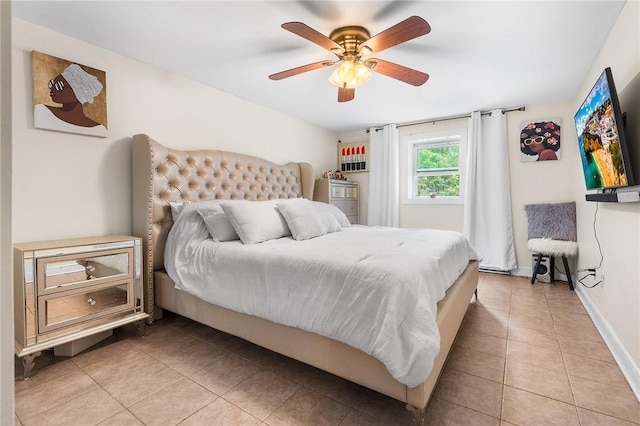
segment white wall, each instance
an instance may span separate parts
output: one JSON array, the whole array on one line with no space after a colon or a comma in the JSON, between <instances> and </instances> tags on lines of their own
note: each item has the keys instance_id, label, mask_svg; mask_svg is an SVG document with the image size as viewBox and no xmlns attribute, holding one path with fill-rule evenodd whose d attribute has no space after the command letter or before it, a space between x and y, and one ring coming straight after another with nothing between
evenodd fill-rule
<instances>
[{"instance_id":1,"label":"white wall","mask_svg":"<svg viewBox=\"0 0 640 426\"><path fill-rule=\"evenodd\" d=\"M132 232L131 211L131 136L138 133L146 133L163 144L179 148L209 148L243 152L281 163L292 161L307 161L313 165L318 176L321 170L334 167L336 135L332 132L197 83L168 73L41 27L13 18L13 127L14 172L13 177L13 242ZM106 71L109 135L107 139L34 129L33 120L30 53L34 50Z\"/></svg>"},{"instance_id":2,"label":"white wall","mask_svg":"<svg viewBox=\"0 0 640 426\"><path fill-rule=\"evenodd\" d=\"M597 273L606 277L604 284L586 292L600 313L637 364L636 368L640 369L640 307L640 203L599 203L596 227L604 258L601 269ZM640 2L631 1L626 4L600 53L584 81L572 108L574 111L580 105L604 68L611 67L617 91L622 92L628 84L640 71ZM578 204L578 236L580 247L578 268L596 267L600 261L600 255L592 226L597 203L584 201L585 187L581 169L575 169L573 182ZM628 141L639 145L640 141Z\"/></svg>"},{"instance_id":3,"label":"white wall","mask_svg":"<svg viewBox=\"0 0 640 426\"><path fill-rule=\"evenodd\" d=\"M528 204L569 202L583 196L574 192L575 167L579 167L577 140L573 118L572 102L539 105L527 105L525 112L515 111L507 113L512 213L517 264L519 268L529 271L531 267L531 254L527 247L527 218L523 207ZM523 127L521 123L544 120L556 117L562 119L561 130L561 147L559 161L521 162L520 155L520 132Z\"/></svg>"},{"instance_id":4,"label":"white wall","mask_svg":"<svg viewBox=\"0 0 640 426\"><path fill-rule=\"evenodd\" d=\"M0 367L0 425L14 424L14 409L13 326L12 246L11 239L11 185L12 181L11 172L11 65L11 2L0 1L0 294Z\"/></svg>"}]
</instances>

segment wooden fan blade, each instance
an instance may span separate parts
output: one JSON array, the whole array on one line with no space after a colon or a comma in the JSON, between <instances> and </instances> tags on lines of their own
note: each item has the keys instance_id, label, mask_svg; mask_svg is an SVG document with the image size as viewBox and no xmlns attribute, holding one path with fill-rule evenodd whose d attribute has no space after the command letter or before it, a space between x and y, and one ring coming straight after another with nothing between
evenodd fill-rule
<instances>
[{"instance_id":1,"label":"wooden fan blade","mask_svg":"<svg viewBox=\"0 0 640 426\"><path fill-rule=\"evenodd\" d=\"M360 48L361 52L364 45L376 53L394 46L405 42L429 33L431 29L430 25L422 18L417 16L411 16L411 17L395 25L372 37L363 43Z\"/></svg>"},{"instance_id":2,"label":"wooden fan blade","mask_svg":"<svg viewBox=\"0 0 640 426\"><path fill-rule=\"evenodd\" d=\"M338 102L345 102L353 100L355 97L355 89L351 88L352 89L344 88L338 88Z\"/></svg>"},{"instance_id":3,"label":"wooden fan blade","mask_svg":"<svg viewBox=\"0 0 640 426\"><path fill-rule=\"evenodd\" d=\"M373 71L415 86L419 86L425 83L429 79L429 75L425 73L400 65L379 59L374 59L366 60L365 65L369 67Z\"/></svg>"},{"instance_id":4,"label":"wooden fan blade","mask_svg":"<svg viewBox=\"0 0 640 426\"><path fill-rule=\"evenodd\" d=\"M300 22L289 22L281 25L282 28L287 30L316 44L332 52L336 49L342 53L344 51L342 47L331 39L305 24Z\"/></svg>"},{"instance_id":5,"label":"wooden fan blade","mask_svg":"<svg viewBox=\"0 0 640 426\"><path fill-rule=\"evenodd\" d=\"M319 62L313 63L305 65L284 71L270 75L269 78L272 80L279 80L300 74L306 72L333 65L336 62L328 61L321 61Z\"/></svg>"}]
</instances>

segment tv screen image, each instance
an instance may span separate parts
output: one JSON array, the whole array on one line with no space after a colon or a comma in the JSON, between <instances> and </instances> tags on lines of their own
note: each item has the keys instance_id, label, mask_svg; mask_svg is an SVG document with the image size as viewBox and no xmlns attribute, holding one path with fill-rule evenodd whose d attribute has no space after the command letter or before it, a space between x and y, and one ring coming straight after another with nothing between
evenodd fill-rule
<instances>
[{"instance_id":1,"label":"tv screen image","mask_svg":"<svg viewBox=\"0 0 640 426\"><path fill-rule=\"evenodd\" d=\"M617 95L610 68L605 68L574 117L579 145L584 176L587 189L598 189L622 187L633 184L621 113Z\"/></svg>"}]
</instances>

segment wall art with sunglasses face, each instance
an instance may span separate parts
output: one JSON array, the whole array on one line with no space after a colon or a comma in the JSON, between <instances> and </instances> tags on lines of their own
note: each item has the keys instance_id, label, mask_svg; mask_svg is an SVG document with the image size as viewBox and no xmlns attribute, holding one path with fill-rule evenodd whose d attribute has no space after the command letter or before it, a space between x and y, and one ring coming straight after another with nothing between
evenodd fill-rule
<instances>
[{"instance_id":1,"label":"wall art with sunglasses face","mask_svg":"<svg viewBox=\"0 0 640 426\"><path fill-rule=\"evenodd\" d=\"M534 121L521 123L520 144L520 149L521 153L520 157L522 162L557 160L561 158L561 119L555 117L554 119Z\"/></svg>"},{"instance_id":2,"label":"wall art with sunglasses face","mask_svg":"<svg viewBox=\"0 0 640 426\"><path fill-rule=\"evenodd\" d=\"M102 137L108 136L107 126L106 72L38 52L31 51L33 91L34 119L34 128Z\"/></svg>"}]
</instances>

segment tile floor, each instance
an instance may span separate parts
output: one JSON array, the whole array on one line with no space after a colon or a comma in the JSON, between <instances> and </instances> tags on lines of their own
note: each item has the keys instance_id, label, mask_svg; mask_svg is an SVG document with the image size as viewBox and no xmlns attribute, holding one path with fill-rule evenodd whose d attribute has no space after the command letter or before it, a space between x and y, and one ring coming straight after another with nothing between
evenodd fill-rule
<instances>
[{"instance_id":1,"label":"tile floor","mask_svg":"<svg viewBox=\"0 0 640 426\"><path fill-rule=\"evenodd\" d=\"M147 329L147 337L142 339L133 326L116 330L113 336L90 349L71 358L54 357L49 351L39 357L32 377L27 380L16 377L16 401L15 424L20 425L389 425L411 424L412 419L402 403L233 337L172 314ZM481 273L478 302L471 303L464 323L427 410L427 425L623 425L640 424L640 406L576 295L563 284L538 284L531 286L526 278ZM16 361L16 376L21 374L20 364Z\"/></svg>"}]
</instances>

